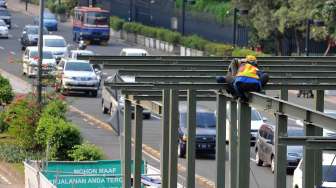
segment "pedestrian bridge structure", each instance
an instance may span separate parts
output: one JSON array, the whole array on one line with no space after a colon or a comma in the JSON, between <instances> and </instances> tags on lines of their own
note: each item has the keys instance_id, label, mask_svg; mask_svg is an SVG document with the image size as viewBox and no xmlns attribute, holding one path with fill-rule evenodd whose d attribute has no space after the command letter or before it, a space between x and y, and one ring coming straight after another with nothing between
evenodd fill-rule
<instances>
[{"instance_id":1,"label":"pedestrian bridge structure","mask_svg":"<svg viewBox=\"0 0 336 188\"><path fill-rule=\"evenodd\" d=\"M162 117L161 170L162 188L177 188L178 160L177 149L179 113L178 108L179 101L186 100L188 108L188 127L186 186L190 188L195 188L195 167L196 101L205 101L209 100L216 101L217 105L216 167L215 171L216 175L215 187L225 187L225 176L230 176L230 188L249 188L250 174L250 137L251 107L276 116L276 126L275 141L276 151L275 178L274 187L279 188L286 187L287 145L304 145L303 159L305 163L303 171L303 187L310 188L321 185L322 181L322 150L331 149L336 149L336 139L322 137L322 127L336 132L336 119L323 113L324 107L324 96L325 90L336 90L336 57L262 57L258 59L260 67L270 75L270 81L264 90L278 90L281 95L277 98L258 93L250 93L249 102L245 103L234 100L224 92L228 85L216 83L216 76L224 75L232 57L193 57L159 56L129 57L111 56L80 56L94 64L100 64L105 69L117 69L119 75L128 75L135 76L135 83L104 82L109 91L120 90L125 97L123 133L123 159L122 171L123 177L123 188L131 188L131 177L134 176L134 187L139 188L141 183L140 174L142 155L142 110L145 108ZM288 90L315 90L315 108L311 110L288 101ZM287 120L289 116L304 121L305 136L299 137L287 137ZM131 105L135 105L135 162L133 176L131 172L131 123ZM225 174L226 126L230 126L230 167L229 174ZM226 103L239 107L226 112ZM230 125L226 125L226 113L230 114Z\"/></svg>"}]
</instances>

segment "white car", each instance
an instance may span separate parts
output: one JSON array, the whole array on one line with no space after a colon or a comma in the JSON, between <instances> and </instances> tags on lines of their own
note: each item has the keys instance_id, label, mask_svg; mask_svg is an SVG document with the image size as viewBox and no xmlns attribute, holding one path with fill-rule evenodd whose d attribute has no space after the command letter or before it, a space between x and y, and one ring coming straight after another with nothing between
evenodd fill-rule
<instances>
[{"instance_id":1,"label":"white car","mask_svg":"<svg viewBox=\"0 0 336 188\"><path fill-rule=\"evenodd\" d=\"M89 93L91 96L96 97L98 92L99 86L99 81L95 72L92 66L87 61L75 60L63 60L58 64L57 69L57 88L55 89L62 91L62 92L69 91L80 91Z\"/></svg>"},{"instance_id":2,"label":"white car","mask_svg":"<svg viewBox=\"0 0 336 188\"><path fill-rule=\"evenodd\" d=\"M94 55L96 54L92 51L88 50L71 50L69 58L72 59L77 59L77 56L80 55Z\"/></svg>"},{"instance_id":3,"label":"white car","mask_svg":"<svg viewBox=\"0 0 336 188\"><path fill-rule=\"evenodd\" d=\"M328 188L335 188L336 186L336 166L335 153L323 153L323 160L322 165L323 177L322 175L323 182L321 186L317 186L319 187ZM302 184L303 178L303 166L304 164L302 159L299 164L295 170L293 176L293 188L303 188L303 182Z\"/></svg>"},{"instance_id":4,"label":"white car","mask_svg":"<svg viewBox=\"0 0 336 188\"><path fill-rule=\"evenodd\" d=\"M23 59L22 57L23 65L23 74L28 76L29 77L37 76L38 72L38 59L39 61L38 47L27 47L23 54ZM56 60L55 60L51 51L48 51L44 50L43 53L42 66L42 70L43 70L42 74L47 74L51 73L55 70L56 66Z\"/></svg>"},{"instance_id":5,"label":"white car","mask_svg":"<svg viewBox=\"0 0 336 188\"><path fill-rule=\"evenodd\" d=\"M258 133L259 128L267 121L267 119L261 116L260 112L258 112L255 108L251 108L251 136L250 141L251 139L251 145L255 145ZM227 105L227 109L226 130L226 141L229 142L230 138L230 119L230 105ZM237 126L238 124L238 119L237 121Z\"/></svg>"},{"instance_id":6,"label":"white car","mask_svg":"<svg viewBox=\"0 0 336 188\"><path fill-rule=\"evenodd\" d=\"M149 54L146 50L137 48L123 48L120 53L120 56L149 56Z\"/></svg>"},{"instance_id":7,"label":"white car","mask_svg":"<svg viewBox=\"0 0 336 188\"><path fill-rule=\"evenodd\" d=\"M0 37L3 38L8 38L9 36L9 32L7 24L2 20L0 20Z\"/></svg>"},{"instance_id":8,"label":"white car","mask_svg":"<svg viewBox=\"0 0 336 188\"><path fill-rule=\"evenodd\" d=\"M62 36L54 35L44 35L43 38L43 44L44 50L50 51L54 54L53 55L57 62L58 61L62 58L67 57L68 55L68 48L67 44L65 40Z\"/></svg>"}]
</instances>

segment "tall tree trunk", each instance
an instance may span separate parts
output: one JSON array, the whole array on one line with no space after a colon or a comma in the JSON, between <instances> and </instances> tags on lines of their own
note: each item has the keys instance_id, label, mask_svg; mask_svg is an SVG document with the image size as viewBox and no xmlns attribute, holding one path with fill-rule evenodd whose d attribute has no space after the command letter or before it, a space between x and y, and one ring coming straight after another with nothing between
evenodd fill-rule
<instances>
[{"instance_id":1,"label":"tall tree trunk","mask_svg":"<svg viewBox=\"0 0 336 188\"><path fill-rule=\"evenodd\" d=\"M275 38L276 42L276 55L277 55L281 56L282 54L282 35L278 33L277 33Z\"/></svg>"}]
</instances>

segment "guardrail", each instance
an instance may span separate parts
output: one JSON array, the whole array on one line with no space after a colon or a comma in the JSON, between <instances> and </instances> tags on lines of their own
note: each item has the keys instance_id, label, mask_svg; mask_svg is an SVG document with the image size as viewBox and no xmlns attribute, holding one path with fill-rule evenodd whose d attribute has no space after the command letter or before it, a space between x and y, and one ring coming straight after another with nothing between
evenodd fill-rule
<instances>
[{"instance_id":1,"label":"guardrail","mask_svg":"<svg viewBox=\"0 0 336 188\"><path fill-rule=\"evenodd\" d=\"M320 185L322 180L321 157L321 149L336 149L336 140L322 138L322 127L331 130L336 130L336 119L320 112L323 111L324 95L323 90L332 90L336 88L333 65L322 66L318 65L298 66L288 65L276 66L266 65L262 68L270 67L271 80L279 83L271 83L265 86L264 90L281 90L281 100L257 93L251 93L249 103L236 102L220 91L226 90L227 84L208 83L204 81L210 78L213 82L214 77L200 76L196 74L217 75L217 70L202 69L208 67L218 68L224 66L210 65L191 65L196 70L185 70L181 68L188 68L186 64L171 65L159 64L139 64L121 65L113 62L108 65L104 64L104 68L121 68L120 72L124 74L129 73L136 76L136 83L105 83L105 87L113 89L119 89L126 95L124 123L124 160L123 169L125 173L124 187L128 188L131 173L130 168L131 160L131 118L130 113L131 103L135 103L135 127L137 134L142 134L142 126L141 116L142 108L147 108L162 117L161 171L162 187L176 187L177 181L177 143L178 137L177 133L179 113L178 108L178 100L187 100L188 108L187 177L187 186L193 186L195 181L195 142L196 100L214 100L216 95L217 107L216 166L217 179L215 183L217 187L225 187L225 156L226 146L225 142L226 110L226 103L229 102L231 106L238 106L238 114L236 108L230 108L230 175L231 188L244 188L249 187L249 170L250 138L251 106L277 116L275 142L276 149L275 188L281 188L286 187L286 145L301 144L305 146L304 159L306 164L303 171L304 180L303 187L308 188ZM287 102L289 89L309 89L316 90L315 110L310 109ZM287 120L289 116L305 121L306 137L287 137ZM135 147L135 156L142 156L141 147ZM301 59L309 60L310 63L319 59L297 57L296 60ZM300 67L318 77L310 76ZM165 68L174 68L181 69L165 71ZM168 72L163 76L158 77L158 73ZM196 76L186 80L188 74ZM145 72L148 77L138 76ZM288 79L286 75L297 75ZM193 78L195 83L182 83L185 82L193 82ZM134 181L139 181L136 176ZM325 58L331 60L336 58ZM279 77L275 77L275 72ZM152 101L162 101L161 103ZM304 81L306 83L298 83Z\"/></svg>"}]
</instances>

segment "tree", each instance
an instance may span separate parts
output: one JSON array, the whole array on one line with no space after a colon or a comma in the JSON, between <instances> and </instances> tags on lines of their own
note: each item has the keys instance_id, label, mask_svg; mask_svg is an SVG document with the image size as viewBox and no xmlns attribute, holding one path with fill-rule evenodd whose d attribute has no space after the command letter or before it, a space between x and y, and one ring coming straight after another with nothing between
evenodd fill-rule
<instances>
[{"instance_id":1,"label":"tree","mask_svg":"<svg viewBox=\"0 0 336 188\"><path fill-rule=\"evenodd\" d=\"M272 37L276 42L276 48L277 54L282 54L282 40L284 36L282 32L280 31L278 26L279 24L279 20L277 17L277 11L281 10L283 7L287 7L286 1L280 0L271 0L273 1L265 0L234 0L233 2L236 7L245 7L249 9L249 23L256 35L259 40L266 40Z\"/></svg>"}]
</instances>

